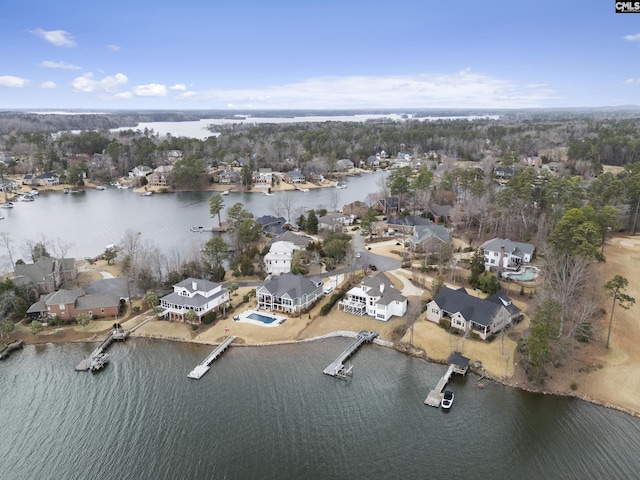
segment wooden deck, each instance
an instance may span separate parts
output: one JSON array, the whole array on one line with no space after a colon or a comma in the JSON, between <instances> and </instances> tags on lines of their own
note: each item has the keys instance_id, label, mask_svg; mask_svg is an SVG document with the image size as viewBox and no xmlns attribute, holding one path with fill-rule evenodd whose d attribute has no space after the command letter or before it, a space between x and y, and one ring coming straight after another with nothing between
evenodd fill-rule
<instances>
[{"instance_id":1,"label":"wooden deck","mask_svg":"<svg viewBox=\"0 0 640 480\"><path fill-rule=\"evenodd\" d=\"M455 369L455 365L451 364L446 372L442 377L434 389L430 391L426 398L424 402L425 404L430 406L439 407L442 401L444 388L448 382Z\"/></svg>"},{"instance_id":2,"label":"wooden deck","mask_svg":"<svg viewBox=\"0 0 640 480\"><path fill-rule=\"evenodd\" d=\"M237 336L229 336L217 347L198 365L187 375L189 378L196 379L200 379L203 375L207 373L210 368L211 363L214 361L226 350L236 337Z\"/></svg>"},{"instance_id":3,"label":"wooden deck","mask_svg":"<svg viewBox=\"0 0 640 480\"><path fill-rule=\"evenodd\" d=\"M327 375L344 379L351 374L352 367L346 368L345 369L344 362L354 354L364 342L369 343L375 339L379 334L376 332L371 332L362 330L364 331L359 332L357 339L333 362L329 366L324 369L323 373Z\"/></svg>"}]
</instances>

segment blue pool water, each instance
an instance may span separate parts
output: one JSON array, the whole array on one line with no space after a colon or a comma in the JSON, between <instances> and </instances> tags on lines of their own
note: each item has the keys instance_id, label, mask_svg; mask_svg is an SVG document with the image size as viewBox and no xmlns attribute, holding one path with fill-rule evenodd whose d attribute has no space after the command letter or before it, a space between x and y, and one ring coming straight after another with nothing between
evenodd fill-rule
<instances>
[{"instance_id":1,"label":"blue pool water","mask_svg":"<svg viewBox=\"0 0 640 480\"><path fill-rule=\"evenodd\" d=\"M522 273L514 274L510 275L510 278L522 281L530 281L534 279L535 277L535 272L534 268L530 267L525 267L525 269Z\"/></svg>"},{"instance_id":2,"label":"blue pool water","mask_svg":"<svg viewBox=\"0 0 640 480\"><path fill-rule=\"evenodd\" d=\"M265 323L266 324L270 324L277 320L276 319L276 318L269 316L264 315L257 313L252 313L247 316L247 318Z\"/></svg>"}]
</instances>

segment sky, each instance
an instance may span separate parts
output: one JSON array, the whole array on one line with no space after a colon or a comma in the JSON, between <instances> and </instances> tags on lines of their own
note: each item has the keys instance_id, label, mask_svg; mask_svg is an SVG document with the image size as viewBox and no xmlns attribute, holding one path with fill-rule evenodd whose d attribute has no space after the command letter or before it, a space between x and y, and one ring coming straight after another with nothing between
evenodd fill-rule
<instances>
[{"instance_id":1,"label":"sky","mask_svg":"<svg viewBox=\"0 0 640 480\"><path fill-rule=\"evenodd\" d=\"M538 0L534 2L459 0L455 1L409 0L380 1L340 0L309 1L269 0L127 0L95 1L3 0L0 15L0 109L170 110L197 109L398 109L457 108L472 109L587 107L640 105L640 15L615 13L615 0Z\"/></svg>"}]
</instances>

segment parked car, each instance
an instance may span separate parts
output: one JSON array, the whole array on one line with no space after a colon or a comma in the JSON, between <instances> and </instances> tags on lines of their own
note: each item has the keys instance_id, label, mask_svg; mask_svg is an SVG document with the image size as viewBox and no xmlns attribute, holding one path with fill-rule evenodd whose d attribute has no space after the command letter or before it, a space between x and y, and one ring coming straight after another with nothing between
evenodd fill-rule
<instances>
[{"instance_id":1,"label":"parked car","mask_svg":"<svg viewBox=\"0 0 640 480\"><path fill-rule=\"evenodd\" d=\"M371 264L370 266L369 264L369 269L373 271L377 271L377 269L376 265Z\"/></svg>"},{"instance_id":2,"label":"parked car","mask_svg":"<svg viewBox=\"0 0 640 480\"><path fill-rule=\"evenodd\" d=\"M360 258L361 257L361 253L359 252L356 253L356 258Z\"/></svg>"},{"instance_id":3,"label":"parked car","mask_svg":"<svg viewBox=\"0 0 640 480\"><path fill-rule=\"evenodd\" d=\"M326 285L323 290L324 295L329 295L333 290L333 286L327 285Z\"/></svg>"}]
</instances>

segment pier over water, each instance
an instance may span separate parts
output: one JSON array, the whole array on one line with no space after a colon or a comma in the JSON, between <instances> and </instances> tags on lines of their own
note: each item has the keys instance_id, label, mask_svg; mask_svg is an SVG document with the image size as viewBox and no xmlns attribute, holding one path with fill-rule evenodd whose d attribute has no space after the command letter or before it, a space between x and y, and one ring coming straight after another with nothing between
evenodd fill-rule
<instances>
[{"instance_id":1,"label":"pier over water","mask_svg":"<svg viewBox=\"0 0 640 480\"><path fill-rule=\"evenodd\" d=\"M211 363L217 359L228 347L231 343L235 340L236 336L229 336L217 347L213 351L209 356L208 356L188 374L188 377L194 379L200 379L210 368Z\"/></svg>"},{"instance_id":2,"label":"pier over water","mask_svg":"<svg viewBox=\"0 0 640 480\"><path fill-rule=\"evenodd\" d=\"M364 342L369 343L378 337L378 333L363 330L359 332L357 338L337 359L324 369L323 373L327 375L344 379L351 373L352 367L346 368L345 369L344 362L354 354Z\"/></svg>"}]
</instances>

